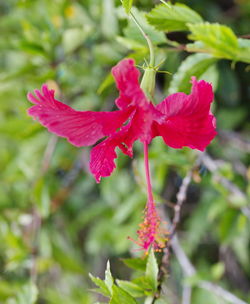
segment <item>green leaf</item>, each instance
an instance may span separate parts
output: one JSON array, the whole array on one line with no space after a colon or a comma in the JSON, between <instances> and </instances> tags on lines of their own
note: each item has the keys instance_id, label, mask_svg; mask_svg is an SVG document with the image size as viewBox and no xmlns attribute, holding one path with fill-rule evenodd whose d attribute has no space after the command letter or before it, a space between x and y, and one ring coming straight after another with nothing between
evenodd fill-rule
<instances>
[{"instance_id":1,"label":"green leaf","mask_svg":"<svg viewBox=\"0 0 250 304\"><path fill-rule=\"evenodd\" d=\"M105 283L110 293L112 294L112 287L114 283L114 280L111 273L110 268L110 264L108 260L105 273Z\"/></svg>"},{"instance_id":2,"label":"green leaf","mask_svg":"<svg viewBox=\"0 0 250 304\"><path fill-rule=\"evenodd\" d=\"M99 278L97 277L95 277L91 274L89 274L89 276L93 283L101 289L97 291L105 296L110 297L111 295L111 293L107 287L105 282Z\"/></svg>"},{"instance_id":3,"label":"green leaf","mask_svg":"<svg viewBox=\"0 0 250 304\"><path fill-rule=\"evenodd\" d=\"M152 288L151 284L148 279L148 278L144 277L146 276L140 276L142 277L138 277L132 280L132 282L141 287L144 291L146 295L151 295L152 293Z\"/></svg>"},{"instance_id":4,"label":"green leaf","mask_svg":"<svg viewBox=\"0 0 250 304\"><path fill-rule=\"evenodd\" d=\"M147 22L146 15L146 13L138 10L135 8L133 8L133 13L139 24L140 24L144 31L149 37L154 44L157 44L166 43L167 40L164 34L164 33L161 32L157 30ZM144 45L148 45L145 39L133 20L129 20L128 26L126 27L124 31L126 38L130 39L131 40L135 40L138 44L138 42Z\"/></svg>"},{"instance_id":5,"label":"green leaf","mask_svg":"<svg viewBox=\"0 0 250 304\"><path fill-rule=\"evenodd\" d=\"M174 75L171 82L170 81L169 92L171 94L180 91L185 93L189 93L191 85L190 80L192 76L196 76L198 78L211 66L216 62L216 58L215 58L208 54L193 54L195 55L190 55L187 59L183 61L178 70Z\"/></svg>"},{"instance_id":6,"label":"green leaf","mask_svg":"<svg viewBox=\"0 0 250 304\"><path fill-rule=\"evenodd\" d=\"M216 23L212 23L204 22L206 23L194 24L187 24L192 33L189 38L196 41L193 43L187 44L187 50L190 52L199 52L212 54L214 57L221 58L229 59L235 61L242 61L250 64L250 41L247 39L237 38L233 31L227 26Z\"/></svg>"},{"instance_id":7,"label":"green leaf","mask_svg":"<svg viewBox=\"0 0 250 304\"><path fill-rule=\"evenodd\" d=\"M121 288L115 285L113 285L112 292L113 290L113 294L111 299L110 304L137 304L137 302L131 295Z\"/></svg>"},{"instance_id":8,"label":"green leaf","mask_svg":"<svg viewBox=\"0 0 250 304\"><path fill-rule=\"evenodd\" d=\"M186 5L178 3L174 5L168 3L156 6L147 16L147 19L149 23L159 30L166 31L180 31L189 29L187 23L199 23L203 21L200 15Z\"/></svg>"},{"instance_id":9,"label":"green leaf","mask_svg":"<svg viewBox=\"0 0 250 304\"><path fill-rule=\"evenodd\" d=\"M134 0L122 0L122 4L127 14L129 14L132 7L133 1Z\"/></svg>"},{"instance_id":10,"label":"green leaf","mask_svg":"<svg viewBox=\"0 0 250 304\"><path fill-rule=\"evenodd\" d=\"M221 218L221 220L219 224L219 231L218 231L221 242L224 245L230 243L231 241L234 237L236 233L237 219L239 215L239 214L236 210L232 209L227 209L223 214Z\"/></svg>"},{"instance_id":11,"label":"green leaf","mask_svg":"<svg viewBox=\"0 0 250 304\"><path fill-rule=\"evenodd\" d=\"M146 278L150 284L153 290L156 291L157 289L158 284L158 280L157 279L159 270L156 258L155 257L154 252L151 248L148 258L146 268Z\"/></svg>"},{"instance_id":12,"label":"green leaf","mask_svg":"<svg viewBox=\"0 0 250 304\"><path fill-rule=\"evenodd\" d=\"M43 47L43 46L39 44L34 42L31 42L23 40L19 42L19 46L20 50L26 51L28 53L34 55L40 55L46 57L46 52Z\"/></svg>"},{"instance_id":13,"label":"green leaf","mask_svg":"<svg viewBox=\"0 0 250 304\"><path fill-rule=\"evenodd\" d=\"M122 259L122 260L124 263L125 264L129 267L133 269L138 270L145 271L146 267L147 260L146 259L138 258L128 258L126 259Z\"/></svg>"},{"instance_id":14,"label":"green leaf","mask_svg":"<svg viewBox=\"0 0 250 304\"><path fill-rule=\"evenodd\" d=\"M248 63L250 63L250 40L248 39L246 39L238 38L239 47L238 60L241 61Z\"/></svg>"},{"instance_id":15,"label":"green leaf","mask_svg":"<svg viewBox=\"0 0 250 304\"><path fill-rule=\"evenodd\" d=\"M97 91L98 96L99 95L102 94L103 91L114 83L114 79L111 73L108 73L107 75L100 85Z\"/></svg>"},{"instance_id":16,"label":"green leaf","mask_svg":"<svg viewBox=\"0 0 250 304\"><path fill-rule=\"evenodd\" d=\"M239 43L234 33L229 27L216 23L210 24L212 23L204 22L206 23L194 24L187 24L191 32L190 39L197 41L195 44L187 45L187 49L190 51L200 51L210 53L214 56L218 58L223 58L238 61Z\"/></svg>"},{"instance_id":17,"label":"green leaf","mask_svg":"<svg viewBox=\"0 0 250 304\"><path fill-rule=\"evenodd\" d=\"M117 283L119 287L120 287L130 294L131 296L136 297L140 297L144 296L144 291L142 287L132 282L128 281L120 280L116 280Z\"/></svg>"}]
</instances>

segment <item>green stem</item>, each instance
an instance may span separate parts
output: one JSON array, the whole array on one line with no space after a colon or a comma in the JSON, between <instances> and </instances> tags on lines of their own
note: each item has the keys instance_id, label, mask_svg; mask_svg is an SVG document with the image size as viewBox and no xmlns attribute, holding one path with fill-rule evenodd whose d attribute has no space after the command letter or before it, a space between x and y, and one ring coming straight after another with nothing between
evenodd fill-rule
<instances>
[{"instance_id":1,"label":"green stem","mask_svg":"<svg viewBox=\"0 0 250 304\"><path fill-rule=\"evenodd\" d=\"M153 46L152 42L149 37L144 31L141 26L132 12L130 12L131 17L141 32L143 36L147 42L149 48L150 56L150 63L149 63L151 67L154 67L155 63L154 47Z\"/></svg>"}]
</instances>

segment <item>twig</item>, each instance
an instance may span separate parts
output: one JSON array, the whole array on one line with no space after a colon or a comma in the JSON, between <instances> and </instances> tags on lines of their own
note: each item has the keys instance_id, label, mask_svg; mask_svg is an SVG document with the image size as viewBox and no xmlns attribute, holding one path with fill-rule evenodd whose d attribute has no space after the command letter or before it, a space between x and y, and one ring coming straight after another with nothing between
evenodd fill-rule
<instances>
[{"instance_id":1,"label":"twig","mask_svg":"<svg viewBox=\"0 0 250 304\"><path fill-rule=\"evenodd\" d=\"M189 304L191 303L191 299L192 289L189 285L185 284L184 284L183 288L182 299L182 304Z\"/></svg>"},{"instance_id":2,"label":"twig","mask_svg":"<svg viewBox=\"0 0 250 304\"><path fill-rule=\"evenodd\" d=\"M170 244L180 220L181 209L187 197L187 193L189 184L191 183L192 177L194 171L199 165L201 161L201 157L199 156L195 163L195 164L188 172L184 178L177 194L177 201L175 205L174 206L174 214L171 227L170 226L168 241L165 249L165 253L163 259L165 266L168 263L169 251Z\"/></svg>"},{"instance_id":3,"label":"twig","mask_svg":"<svg viewBox=\"0 0 250 304\"><path fill-rule=\"evenodd\" d=\"M217 182L224 186L224 187L234 195L247 202L247 199L246 194L233 183L218 173L219 168L215 161L206 153L202 153L201 156L201 160L202 162L213 175L213 178L217 180ZM245 216L250 219L250 208L247 206L245 206L240 208L240 209Z\"/></svg>"},{"instance_id":4,"label":"twig","mask_svg":"<svg viewBox=\"0 0 250 304\"><path fill-rule=\"evenodd\" d=\"M180 220L180 217L181 209L185 200L186 200L188 187L190 183L191 182L193 169L191 169L187 174L183 180L178 193L177 194L177 201L175 205L174 206L174 216L172 221L172 225L170 227L168 237L168 241L164 250L164 254L162 259L161 268L161 272L159 280L166 273L165 268L167 268L169 260L169 251L171 243L171 241L175 233L178 224Z\"/></svg>"},{"instance_id":5,"label":"twig","mask_svg":"<svg viewBox=\"0 0 250 304\"><path fill-rule=\"evenodd\" d=\"M188 185L190 184L192 177L192 173L196 166L191 170L190 170L184 179L177 195L177 200L175 212L172 225L170 229L170 239L164 252L163 259L162 257L161 274L163 276L165 273L164 268L168 265L169 253L169 246L171 246L180 265L186 277L187 276L192 276L196 274L196 270L185 253L180 244L177 236L175 232L180 219L180 214L181 208L185 200L187 195ZM245 194L236 186L226 179L217 173L217 165L213 161L206 153L202 153L198 159L197 164L203 162L206 167L215 175L224 186L232 192L240 195L245 198ZM214 293L216 295L233 304L248 304L240 299L230 292L215 284L208 281L202 280L197 283L197 286L204 289ZM189 304L191 296L191 287L184 286L182 300L182 304ZM162 216L165 221L170 222L169 218L164 211ZM161 278L160 282L159 291L161 291L162 278ZM242 209L244 210L244 206Z\"/></svg>"},{"instance_id":6,"label":"twig","mask_svg":"<svg viewBox=\"0 0 250 304\"><path fill-rule=\"evenodd\" d=\"M149 48L150 56L150 66L152 66L153 67L155 63L154 48L153 44L149 37L145 32L138 21L135 16L131 11L130 14L130 15L132 19L135 23L139 29L141 33L147 42Z\"/></svg>"},{"instance_id":7,"label":"twig","mask_svg":"<svg viewBox=\"0 0 250 304\"><path fill-rule=\"evenodd\" d=\"M170 226L168 237L168 241L164 250L164 253L161 261L160 270L158 278L159 283L158 290L159 295L161 292L163 280L164 277L167 272L168 267L169 263L170 249L171 241L173 238L176 231L177 226L180 220L180 215L182 206L185 201L186 200L188 187L191 182L193 172L197 165L199 161L198 159L194 167L188 171L187 175L184 178L177 194L177 201L175 205L174 206L174 214L171 227ZM168 219L166 222L170 222ZM155 299L156 301L156 296Z\"/></svg>"},{"instance_id":8,"label":"twig","mask_svg":"<svg viewBox=\"0 0 250 304\"><path fill-rule=\"evenodd\" d=\"M240 299L230 292L221 287L220 286L208 281L202 281L198 283L198 286L201 288L211 292L229 302L229 303L236 304L246 304L248 303Z\"/></svg>"},{"instance_id":9,"label":"twig","mask_svg":"<svg viewBox=\"0 0 250 304\"><path fill-rule=\"evenodd\" d=\"M171 246L180 265L186 277L187 276L193 276L196 272L195 268L194 267L191 263L181 246L178 238L176 234L171 241Z\"/></svg>"},{"instance_id":10,"label":"twig","mask_svg":"<svg viewBox=\"0 0 250 304\"><path fill-rule=\"evenodd\" d=\"M218 137L229 142L235 147L245 152L250 152L250 142L245 139L244 137L237 133L232 131L219 131L218 135L220 136Z\"/></svg>"},{"instance_id":11,"label":"twig","mask_svg":"<svg viewBox=\"0 0 250 304\"><path fill-rule=\"evenodd\" d=\"M220 286L208 281L202 280L197 283L197 286L201 288L211 292L229 302L229 303L236 304L247 304L246 302L240 299L230 292L221 287ZM192 276L196 274L196 271L194 267L185 253L180 244L177 236L175 235L172 240L171 242L171 246L180 265L183 271L186 276Z\"/></svg>"},{"instance_id":12,"label":"twig","mask_svg":"<svg viewBox=\"0 0 250 304\"><path fill-rule=\"evenodd\" d=\"M169 233L169 235L170 241L173 236L176 230L178 224L180 220L180 215L181 209L185 200L186 200L188 187L190 183L191 182L193 169L191 169L187 174L183 180L178 193L177 194L177 202L174 207L174 216L173 218L171 227Z\"/></svg>"}]
</instances>

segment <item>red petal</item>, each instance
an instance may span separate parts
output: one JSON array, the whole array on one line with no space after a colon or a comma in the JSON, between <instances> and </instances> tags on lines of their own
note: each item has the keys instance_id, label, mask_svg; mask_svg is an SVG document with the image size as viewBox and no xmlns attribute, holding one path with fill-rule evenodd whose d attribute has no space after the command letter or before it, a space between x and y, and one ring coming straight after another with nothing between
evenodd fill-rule
<instances>
[{"instance_id":1,"label":"red petal","mask_svg":"<svg viewBox=\"0 0 250 304\"><path fill-rule=\"evenodd\" d=\"M156 124L156 134L162 136L166 144L174 148L181 148L184 146L188 146L193 149L198 149L203 151L206 147L216 135L215 124L215 118L210 111L210 105L213 100L213 95L212 86L208 83L202 80L197 82L193 76L192 81L193 85L191 94L187 95L183 93L177 93L169 96L161 103L157 105L157 109L167 116L164 123Z\"/></svg>"},{"instance_id":2,"label":"red petal","mask_svg":"<svg viewBox=\"0 0 250 304\"><path fill-rule=\"evenodd\" d=\"M128 118L132 110L133 109L127 109L122 111L106 112L77 111L55 99L53 90L49 90L46 85L42 85L42 92L35 90L36 98L30 92L27 97L35 105L28 110L28 114L38 119L43 126L47 127L49 131L63 137L67 138L69 142L76 146L82 146L91 145L101 138L109 135L115 132Z\"/></svg>"},{"instance_id":3,"label":"red petal","mask_svg":"<svg viewBox=\"0 0 250 304\"><path fill-rule=\"evenodd\" d=\"M93 148L90 155L90 169L91 173L95 176L95 179L99 184L101 177L105 177L110 176L113 171L116 167L114 160L118 157L115 151L116 147L119 147L126 155L132 156L132 147L126 147L123 143L124 137L130 125L126 125L118 132L114 134Z\"/></svg>"},{"instance_id":4,"label":"red petal","mask_svg":"<svg viewBox=\"0 0 250 304\"><path fill-rule=\"evenodd\" d=\"M125 59L120 61L116 66L112 68L112 73L115 79L117 87L120 92L120 96L116 100L116 104L118 108L123 109L130 105L136 105L140 106L148 102L140 86L139 81L140 72L136 69L134 59Z\"/></svg>"},{"instance_id":5,"label":"red petal","mask_svg":"<svg viewBox=\"0 0 250 304\"><path fill-rule=\"evenodd\" d=\"M145 142L150 143L152 139L151 128L153 120L153 115L151 111L145 111L144 109L138 108L137 108L135 113L132 119L128 130L124 136L124 141L125 145L132 148L133 142L139 139L142 141L140 142Z\"/></svg>"},{"instance_id":6,"label":"red petal","mask_svg":"<svg viewBox=\"0 0 250 304\"><path fill-rule=\"evenodd\" d=\"M115 168L116 166L114 160L114 159L118 157L115 151L116 146L115 142L110 141L110 139L106 139L101 143L95 146L92 150L90 156L90 168L91 172L95 177L96 180L99 184L101 177L105 177L110 176L112 172Z\"/></svg>"}]
</instances>

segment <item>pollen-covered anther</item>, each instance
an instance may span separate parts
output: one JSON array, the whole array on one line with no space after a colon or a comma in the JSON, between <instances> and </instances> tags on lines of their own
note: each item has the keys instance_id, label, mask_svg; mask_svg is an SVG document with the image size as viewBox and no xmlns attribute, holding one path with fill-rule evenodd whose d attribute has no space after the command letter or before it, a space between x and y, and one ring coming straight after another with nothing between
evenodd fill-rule
<instances>
[{"instance_id":1,"label":"pollen-covered anther","mask_svg":"<svg viewBox=\"0 0 250 304\"><path fill-rule=\"evenodd\" d=\"M160 217L157 212L154 202L148 202L146 207L144 211L143 222L139 224L139 228L137 231L138 241L134 241L133 239L129 238L133 241L139 246L146 252L151 248L157 252L161 252L165 246L168 239L168 231L162 227L162 223Z\"/></svg>"}]
</instances>

